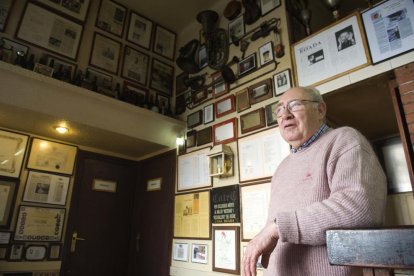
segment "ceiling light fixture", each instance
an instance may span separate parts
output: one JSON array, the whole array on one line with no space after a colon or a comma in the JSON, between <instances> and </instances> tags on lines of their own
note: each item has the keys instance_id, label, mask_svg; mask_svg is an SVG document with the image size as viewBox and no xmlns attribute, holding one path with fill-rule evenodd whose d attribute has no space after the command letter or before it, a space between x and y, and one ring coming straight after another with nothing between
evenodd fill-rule
<instances>
[{"instance_id":1,"label":"ceiling light fixture","mask_svg":"<svg viewBox=\"0 0 414 276\"><path fill-rule=\"evenodd\" d=\"M58 133L63 134L67 133L69 130L70 129L64 126L56 126L55 129Z\"/></svg>"}]
</instances>

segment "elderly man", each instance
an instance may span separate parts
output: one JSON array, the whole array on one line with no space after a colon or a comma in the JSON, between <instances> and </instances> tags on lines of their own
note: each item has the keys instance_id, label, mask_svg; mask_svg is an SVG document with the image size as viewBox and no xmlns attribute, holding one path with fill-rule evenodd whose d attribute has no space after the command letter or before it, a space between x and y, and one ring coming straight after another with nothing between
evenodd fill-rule
<instances>
[{"instance_id":1,"label":"elderly man","mask_svg":"<svg viewBox=\"0 0 414 276\"><path fill-rule=\"evenodd\" d=\"M386 179L382 169L368 141L357 131L349 127L331 129L325 123L326 105L318 91L313 88L297 87L289 90L281 96L275 112L282 137L291 145L291 154L284 159L273 175L271 186L271 197L266 227L248 244L243 261L243 271L245 276L256 275L256 264L260 254L262 258L262 265L268 269L263 274L267 276L313 276L351 275L350 267L332 266L328 262L325 231L332 228L351 228L377 226L382 223L386 197Z\"/></svg>"}]
</instances>

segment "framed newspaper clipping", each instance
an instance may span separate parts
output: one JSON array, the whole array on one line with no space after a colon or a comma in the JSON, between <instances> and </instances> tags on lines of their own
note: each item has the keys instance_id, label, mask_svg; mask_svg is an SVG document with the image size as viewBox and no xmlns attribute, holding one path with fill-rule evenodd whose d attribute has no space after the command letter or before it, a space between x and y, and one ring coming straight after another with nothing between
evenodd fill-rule
<instances>
[{"instance_id":1,"label":"framed newspaper clipping","mask_svg":"<svg viewBox=\"0 0 414 276\"><path fill-rule=\"evenodd\" d=\"M294 66L296 71L297 83L300 86L315 86L367 66L371 63L365 38L362 27L360 16L358 12L355 12L314 34L294 44L293 49Z\"/></svg>"},{"instance_id":2,"label":"framed newspaper clipping","mask_svg":"<svg viewBox=\"0 0 414 276\"><path fill-rule=\"evenodd\" d=\"M212 186L212 180L209 175L209 165L208 154L210 151L210 147L202 149L178 156L177 169L177 191L182 191L198 189L203 188L207 188Z\"/></svg>"},{"instance_id":3,"label":"framed newspaper clipping","mask_svg":"<svg viewBox=\"0 0 414 276\"><path fill-rule=\"evenodd\" d=\"M411 0L390 0L388 1L384 1L373 7L361 13L363 22L367 37L370 52L373 64L381 62L414 49L414 2Z\"/></svg>"}]
</instances>

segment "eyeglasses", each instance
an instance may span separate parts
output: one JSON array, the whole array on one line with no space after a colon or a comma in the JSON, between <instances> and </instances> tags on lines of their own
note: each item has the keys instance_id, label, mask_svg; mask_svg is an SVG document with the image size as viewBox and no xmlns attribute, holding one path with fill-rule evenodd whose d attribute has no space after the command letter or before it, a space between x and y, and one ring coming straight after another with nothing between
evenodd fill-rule
<instances>
[{"instance_id":1,"label":"eyeglasses","mask_svg":"<svg viewBox=\"0 0 414 276\"><path fill-rule=\"evenodd\" d=\"M289 111L290 112L294 112L301 111L305 109L304 103L306 102L319 103L319 101L309 100L305 100L293 99L286 104L286 106L284 106L281 104L278 106L276 108L274 112L275 116L278 118L282 117L282 115L285 109L287 108Z\"/></svg>"}]
</instances>

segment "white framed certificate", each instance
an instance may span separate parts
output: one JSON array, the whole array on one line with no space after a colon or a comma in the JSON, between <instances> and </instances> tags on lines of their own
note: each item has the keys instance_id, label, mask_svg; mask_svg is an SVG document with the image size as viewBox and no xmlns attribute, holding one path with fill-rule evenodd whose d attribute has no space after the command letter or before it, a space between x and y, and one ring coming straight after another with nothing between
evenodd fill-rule
<instances>
[{"instance_id":1,"label":"white framed certificate","mask_svg":"<svg viewBox=\"0 0 414 276\"><path fill-rule=\"evenodd\" d=\"M189 244L187 243L182 243L176 242L174 243L173 252L173 258L174 260L188 262L188 252Z\"/></svg>"},{"instance_id":2,"label":"white framed certificate","mask_svg":"<svg viewBox=\"0 0 414 276\"><path fill-rule=\"evenodd\" d=\"M28 136L4 130L0 130L0 175L8 177L18 178L20 174L25 153L28 141Z\"/></svg>"}]
</instances>

